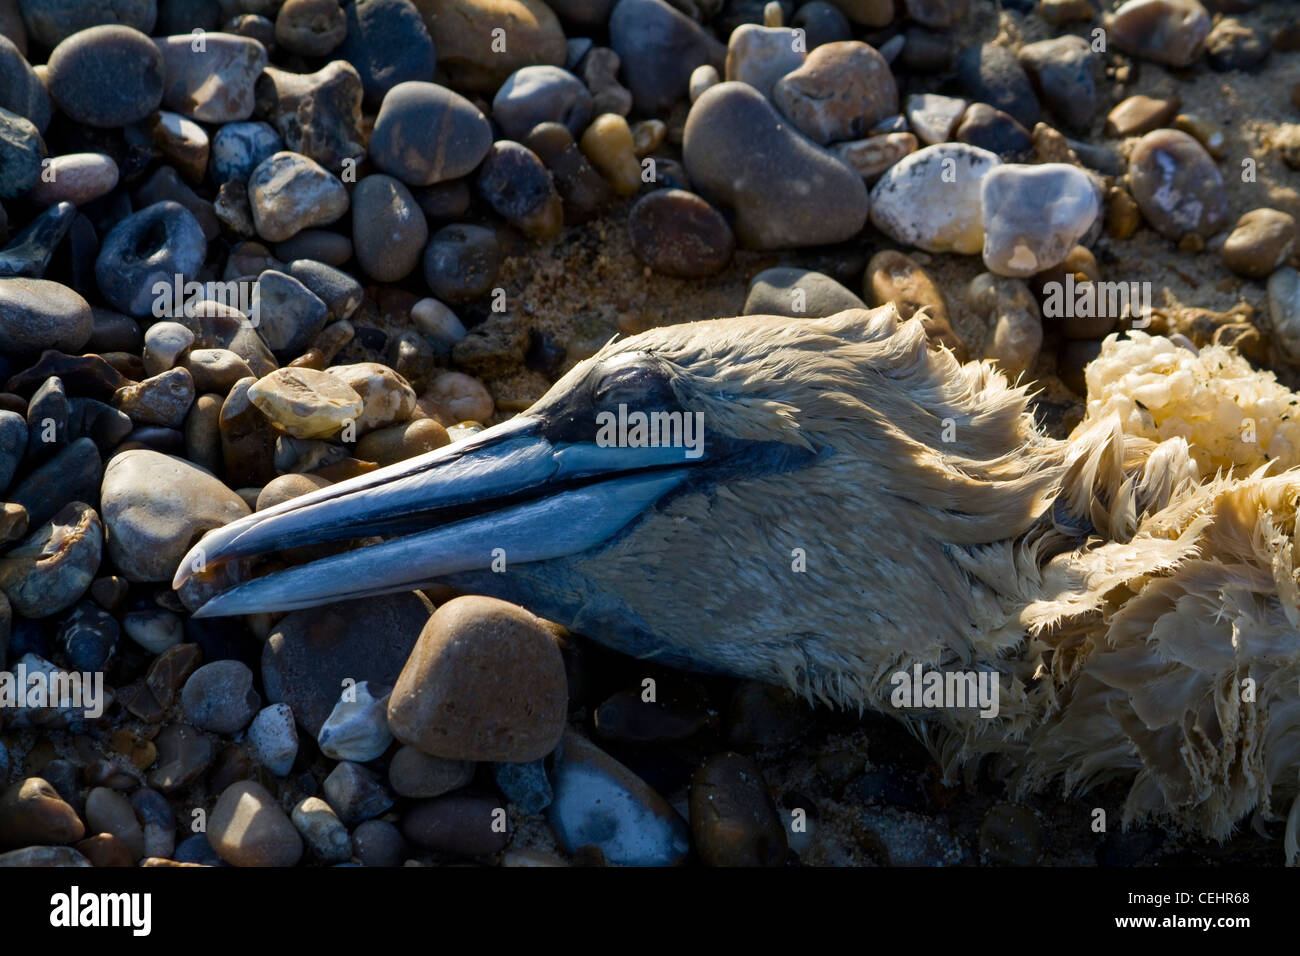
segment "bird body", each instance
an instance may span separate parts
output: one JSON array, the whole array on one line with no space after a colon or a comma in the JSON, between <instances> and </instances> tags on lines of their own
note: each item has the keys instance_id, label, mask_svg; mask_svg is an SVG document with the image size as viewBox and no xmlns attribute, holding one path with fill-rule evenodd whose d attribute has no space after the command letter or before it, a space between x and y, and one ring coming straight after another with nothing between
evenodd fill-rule
<instances>
[{"instance_id":1,"label":"bird body","mask_svg":"<svg viewBox=\"0 0 1300 956\"><path fill-rule=\"evenodd\" d=\"M620 651L678 666L774 682L830 704L890 712L911 726L950 774L984 754L1002 754L1026 790L1057 779L1073 790L1118 778L1133 780L1125 812L1222 839L1251 810L1274 816L1300 789L1300 559L1295 543L1300 461L1281 470L1231 436L1244 417L1276 418L1291 394L1226 350L1193 355L1149 335L1109 341L1089 374L1089 414L1068 441L1049 438L1034 425L1027 388L1012 386L991 363L966 363L929 346L920 319L904 321L890 306L807 320L748 316L659 328L613 343L572 370L527 413L462 443L287 502L209 534L176 584L206 614L274 610L436 582L509 599ZM698 462L676 448L609 448L595 440L595 420L618 406L703 416L705 453ZM923 669L997 676L996 716L975 706L901 709L890 703L898 673ZM229 588L218 572L287 546L379 534L397 537ZM1259 426L1276 458L1291 449L1291 425ZM1297 857L1298 800L1286 827L1287 855ZM511 562L505 574L491 569L494 542ZM1214 391L1208 414L1196 403Z\"/></svg>"}]
</instances>

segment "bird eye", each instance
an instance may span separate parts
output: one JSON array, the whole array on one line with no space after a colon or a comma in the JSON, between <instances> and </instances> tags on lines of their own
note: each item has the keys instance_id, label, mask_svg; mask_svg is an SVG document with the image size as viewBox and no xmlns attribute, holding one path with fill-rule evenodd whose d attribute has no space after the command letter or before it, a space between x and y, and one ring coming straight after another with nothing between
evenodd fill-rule
<instances>
[{"instance_id":1,"label":"bird eye","mask_svg":"<svg viewBox=\"0 0 1300 956\"><path fill-rule=\"evenodd\" d=\"M611 361L593 385L592 398L598 407L611 409L621 404L642 409L667 409L676 407L677 403L664 369L658 361L645 354L630 354Z\"/></svg>"}]
</instances>

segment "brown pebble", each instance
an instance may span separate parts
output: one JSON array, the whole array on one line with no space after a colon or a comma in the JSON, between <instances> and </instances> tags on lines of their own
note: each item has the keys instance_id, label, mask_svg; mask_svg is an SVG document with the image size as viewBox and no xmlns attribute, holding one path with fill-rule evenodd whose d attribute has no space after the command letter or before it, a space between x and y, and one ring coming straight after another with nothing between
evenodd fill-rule
<instances>
[{"instance_id":1,"label":"brown pebble","mask_svg":"<svg viewBox=\"0 0 1300 956\"><path fill-rule=\"evenodd\" d=\"M1112 238L1121 240L1130 238L1140 226L1142 221L1140 211L1135 200L1126 190L1118 186L1112 186L1107 190L1105 206L1104 227L1107 235Z\"/></svg>"},{"instance_id":2,"label":"brown pebble","mask_svg":"<svg viewBox=\"0 0 1300 956\"><path fill-rule=\"evenodd\" d=\"M87 858L93 867L130 867L134 865L134 857L131 850L124 841L109 833L102 833L82 840L75 844L75 849Z\"/></svg>"},{"instance_id":3,"label":"brown pebble","mask_svg":"<svg viewBox=\"0 0 1300 956\"><path fill-rule=\"evenodd\" d=\"M1179 98L1161 99L1139 94L1121 101L1108 114L1105 127L1106 135L1120 138L1144 134L1167 124L1173 119L1180 105Z\"/></svg>"},{"instance_id":4,"label":"brown pebble","mask_svg":"<svg viewBox=\"0 0 1300 956\"><path fill-rule=\"evenodd\" d=\"M913 258L895 250L885 250L874 255L868 264L863 277L863 294L869 305L878 306L893 302L897 308L901 319L909 319L923 307L926 311L922 319L928 337L934 343L951 349L960 361L965 361L968 350L952 329L947 303L937 283Z\"/></svg>"},{"instance_id":5,"label":"brown pebble","mask_svg":"<svg viewBox=\"0 0 1300 956\"><path fill-rule=\"evenodd\" d=\"M1245 213L1238 221L1227 238L1221 251L1223 262L1234 272L1248 278L1265 278L1288 260L1296 248L1297 222L1291 214L1270 208L1260 208Z\"/></svg>"},{"instance_id":6,"label":"brown pebble","mask_svg":"<svg viewBox=\"0 0 1300 956\"><path fill-rule=\"evenodd\" d=\"M241 780L230 785L221 794L208 817L207 834L212 847L223 860L235 866L262 866L283 867L295 865L303 854L303 844L299 833L273 796L260 784L250 780Z\"/></svg>"},{"instance_id":7,"label":"brown pebble","mask_svg":"<svg viewBox=\"0 0 1300 956\"><path fill-rule=\"evenodd\" d=\"M451 441L443 425L431 418L425 418L376 430L362 437L357 443L356 454L359 459L374 462L381 466L389 465L442 447Z\"/></svg>"},{"instance_id":8,"label":"brown pebble","mask_svg":"<svg viewBox=\"0 0 1300 956\"><path fill-rule=\"evenodd\" d=\"M779 866L784 864L788 851L784 827L759 768L752 759L733 752L711 756L695 773L690 788L690 823L695 846L702 862L710 866Z\"/></svg>"},{"instance_id":9,"label":"brown pebble","mask_svg":"<svg viewBox=\"0 0 1300 956\"><path fill-rule=\"evenodd\" d=\"M0 797L0 847L5 849L36 844L69 844L81 839L85 833L85 827L71 806L62 799L52 785L40 777L29 777L12 784Z\"/></svg>"},{"instance_id":10,"label":"brown pebble","mask_svg":"<svg viewBox=\"0 0 1300 956\"><path fill-rule=\"evenodd\" d=\"M401 826L403 835L414 844L429 850L460 857L482 856L503 850L510 839L509 822L502 801L495 797L462 793L456 793L420 802L405 813Z\"/></svg>"}]
</instances>

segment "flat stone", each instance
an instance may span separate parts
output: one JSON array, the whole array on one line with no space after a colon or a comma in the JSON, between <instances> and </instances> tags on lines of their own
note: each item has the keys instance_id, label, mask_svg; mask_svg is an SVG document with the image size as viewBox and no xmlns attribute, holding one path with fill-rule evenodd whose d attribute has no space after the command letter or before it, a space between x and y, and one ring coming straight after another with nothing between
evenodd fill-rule
<instances>
[{"instance_id":1,"label":"flat stone","mask_svg":"<svg viewBox=\"0 0 1300 956\"><path fill-rule=\"evenodd\" d=\"M213 848L224 861L236 866L294 866L304 853L302 839L290 820L270 793L257 782L244 780L232 784L223 791L208 818L206 834Z\"/></svg>"},{"instance_id":2,"label":"flat stone","mask_svg":"<svg viewBox=\"0 0 1300 956\"><path fill-rule=\"evenodd\" d=\"M663 189L647 193L633 207L628 218L628 229L633 252L657 273L680 278L696 278L715 274L726 267L734 250L735 238L724 217L700 197L683 190Z\"/></svg>"}]
</instances>

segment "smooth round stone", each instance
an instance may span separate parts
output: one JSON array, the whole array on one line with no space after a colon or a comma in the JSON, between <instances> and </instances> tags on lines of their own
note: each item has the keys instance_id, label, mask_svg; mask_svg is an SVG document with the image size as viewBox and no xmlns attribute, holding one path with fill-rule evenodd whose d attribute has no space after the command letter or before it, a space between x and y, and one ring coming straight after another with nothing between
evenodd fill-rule
<instances>
[{"instance_id":1,"label":"smooth round stone","mask_svg":"<svg viewBox=\"0 0 1300 956\"><path fill-rule=\"evenodd\" d=\"M1205 8L1196 0L1129 0L1103 20L1107 35L1118 49L1135 56L1174 67L1188 67L1199 57L1211 28L1211 20Z\"/></svg>"},{"instance_id":2,"label":"smooth round stone","mask_svg":"<svg viewBox=\"0 0 1300 956\"><path fill-rule=\"evenodd\" d=\"M300 860L304 846L299 833L273 796L260 784L250 780L234 782L222 792L208 818L206 834L213 848L222 859L235 866L293 866Z\"/></svg>"},{"instance_id":3,"label":"smooth round stone","mask_svg":"<svg viewBox=\"0 0 1300 956\"><path fill-rule=\"evenodd\" d=\"M102 524L95 510L82 502L73 502L62 508L49 523L39 527L25 540L0 556L0 587L17 613L29 618L47 617L71 607L88 589L99 567L103 542Z\"/></svg>"},{"instance_id":4,"label":"smooth round stone","mask_svg":"<svg viewBox=\"0 0 1300 956\"><path fill-rule=\"evenodd\" d=\"M633 103L632 93L619 81L620 57L613 49L606 47L595 47L583 56L578 67L582 82L591 94L592 112L596 114L611 113L626 117L631 111Z\"/></svg>"},{"instance_id":5,"label":"smooth round stone","mask_svg":"<svg viewBox=\"0 0 1300 956\"><path fill-rule=\"evenodd\" d=\"M746 867L784 865L788 853L785 828L758 766L751 758L728 752L709 757L695 773L690 787L690 822L695 847L704 865Z\"/></svg>"},{"instance_id":6,"label":"smooth round stone","mask_svg":"<svg viewBox=\"0 0 1300 956\"><path fill-rule=\"evenodd\" d=\"M1166 125L1172 120L1177 112L1179 104L1177 97L1166 99L1159 99L1140 94L1125 98L1111 110L1106 119L1106 135L1116 137L1125 137L1143 134Z\"/></svg>"},{"instance_id":7,"label":"smooth round stone","mask_svg":"<svg viewBox=\"0 0 1300 956\"><path fill-rule=\"evenodd\" d=\"M1001 162L995 154L966 144L946 143L924 148L905 157L887 171L871 190L871 222L878 229L897 242L933 252L954 252L970 255L982 250L984 239L981 193L983 178Z\"/></svg>"},{"instance_id":8,"label":"smooth round stone","mask_svg":"<svg viewBox=\"0 0 1300 956\"><path fill-rule=\"evenodd\" d=\"M487 118L470 101L449 89L430 82L408 81L396 85L385 95L376 120L369 147L369 157L378 169L395 177L410 186L426 186L468 175L482 162L492 144L492 130Z\"/></svg>"},{"instance_id":9,"label":"smooth round stone","mask_svg":"<svg viewBox=\"0 0 1300 956\"><path fill-rule=\"evenodd\" d=\"M1097 57L1087 39L1072 34L1023 45L1017 56L1042 98L1057 118L1067 125L1079 129L1087 129L1100 103L1096 83Z\"/></svg>"},{"instance_id":10,"label":"smooth round stone","mask_svg":"<svg viewBox=\"0 0 1300 956\"><path fill-rule=\"evenodd\" d=\"M852 40L852 30L848 20L838 7L823 0L813 0L800 6L791 22L792 27L804 30L806 47L811 51L827 43Z\"/></svg>"},{"instance_id":11,"label":"smooth round stone","mask_svg":"<svg viewBox=\"0 0 1300 956\"><path fill-rule=\"evenodd\" d=\"M100 834L110 834L122 840L131 853L131 859L137 859L144 855L144 835L142 827L128 798L109 787L100 786L92 788L86 798L85 817L90 832Z\"/></svg>"},{"instance_id":12,"label":"smooth round stone","mask_svg":"<svg viewBox=\"0 0 1300 956\"><path fill-rule=\"evenodd\" d=\"M123 616L122 625L128 636L137 644L151 653L157 655L184 641L184 625L180 617L175 613L162 608L152 608L143 610L129 612Z\"/></svg>"},{"instance_id":13,"label":"smooth round stone","mask_svg":"<svg viewBox=\"0 0 1300 956\"><path fill-rule=\"evenodd\" d=\"M0 107L28 118L43 135L51 117L51 108L49 96L40 78L22 53L7 36L0 36Z\"/></svg>"},{"instance_id":14,"label":"smooth round stone","mask_svg":"<svg viewBox=\"0 0 1300 956\"><path fill-rule=\"evenodd\" d=\"M331 366L325 371L355 391L362 399L362 409L355 421L358 435L407 420L415 410L416 394L407 381L399 374L387 366L372 361L352 364Z\"/></svg>"},{"instance_id":15,"label":"smooth round stone","mask_svg":"<svg viewBox=\"0 0 1300 956\"><path fill-rule=\"evenodd\" d=\"M607 113L597 116L580 138L580 150L619 195L630 196L639 192L642 184L642 170L635 149L635 142L629 125L623 116L612 113Z\"/></svg>"},{"instance_id":16,"label":"smooth round stone","mask_svg":"<svg viewBox=\"0 0 1300 956\"><path fill-rule=\"evenodd\" d=\"M687 825L669 804L640 778L586 739L569 730L564 736L553 771L554 799L547 811L549 821L562 847L570 853L589 845L598 846L609 864L617 866L671 866L683 861L691 847Z\"/></svg>"},{"instance_id":17,"label":"smooth round stone","mask_svg":"<svg viewBox=\"0 0 1300 956\"><path fill-rule=\"evenodd\" d=\"M170 581L190 545L204 533L250 513L244 501L211 474L186 461L146 449L134 449L115 455L105 468L101 492L102 512L108 539L108 552L123 576L132 581Z\"/></svg>"},{"instance_id":18,"label":"smooth round stone","mask_svg":"<svg viewBox=\"0 0 1300 956\"><path fill-rule=\"evenodd\" d=\"M277 132L268 123L257 121L227 123L222 126L212 138L210 159L213 178L218 183L233 181L246 182L254 169L272 155L282 150L282 142Z\"/></svg>"},{"instance_id":19,"label":"smooth round stone","mask_svg":"<svg viewBox=\"0 0 1300 956\"><path fill-rule=\"evenodd\" d=\"M86 300L67 286L48 280L16 277L0 279L0 351L10 354L29 355L50 349L78 355L92 334L93 323L91 310Z\"/></svg>"},{"instance_id":20,"label":"smooth round stone","mask_svg":"<svg viewBox=\"0 0 1300 956\"><path fill-rule=\"evenodd\" d=\"M458 760L520 762L538 759L550 753L563 733L567 708L567 688L562 656L547 623L521 608L489 597L459 597L441 606L428 621L392 692L388 712L390 728L397 739L432 755Z\"/></svg>"},{"instance_id":21,"label":"smooth round stone","mask_svg":"<svg viewBox=\"0 0 1300 956\"><path fill-rule=\"evenodd\" d=\"M340 378L310 368L286 367L275 371L257 381L248 390L248 398L269 419L295 438L328 438L337 434L348 421L357 421L364 407L362 397Z\"/></svg>"},{"instance_id":22,"label":"smooth round stone","mask_svg":"<svg viewBox=\"0 0 1300 956\"><path fill-rule=\"evenodd\" d=\"M270 156L255 168L248 181L249 198L254 224L259 236L273 242L284 241L304 229L336 222L349 208L348 192L341 181L315 161L298 153L283 151Z\"/></svg>"},{"instance_id":23,"label":"smooth round stone","mask_svg":"<svg viewBox=\"0 0 1300 956\"><path fill-rule=\"evenodd\" d=\"M501 255L495 234L492 230L472 225L457 225L445 227L434 234L424 254L423 269L429 288L438 299L457 305L470 303L488 293L496 281Z\"/></svg>"},{"instance_id":24,"label":"smooth round stone","mask_svg":"<svg viewBox=\"0 0 1300 956\"><path fill-rule=\"evenodd\" d=\"M332 320L344 320L353 314L362 301L363 289L359 282L347 273L320 262L304 259L290 261L287 267L288 274L298 280L325 303Z\"/></svg>"},{"instance_id":25,"label":"smooth round stone","mask_svg":"<svg viewBox=\"0 0 1300 956\"><path fill-rule=\"evenodd\" d=\"M300 728L314 739L348 682L369 681L377 685L393 686L431 611L427 602L412 592L291 612L278 622L267 639L262 656L263 683L269 700L290 705Z\"/></svg>"},{"instance_id":26,"label":"smooth round stone","mask_svg":"<svg viewBox=\"0 0 1300 956\"><path fill-rule=\"evenodd\" d=\"M866 137L877 122L899 112L898 90L888 63L875 49L865 43L848 41L824 44L813 50L802 65L780 78L773 87L772 98L777 108L805 135L821 145Z\"/></svg>"},{"instance_id":27,"label":"smooth round stone","mask_svg":"<svg viewBox=\"0 0 1300 956\"><path fill-rule=\"evenodd\" d=\"M381 820L367 820L358 825L352 834L352 849L355 856L364 866L377 867L395 867L401 865L404 851L404 841L400 831L394 824Z\"/></svg>"},{"instance_id":28,"label":"smooth round stone","mask_svg":"<svg viewBox=\"0 0 1300 956\"><path fill-rule=\"evenodd\" d=\"M207 245L202 228L192 213L179 203L168 200L155 203L119 222L105 237L95 264L95 275L100 292L118 310L137 318L152 315L159 296L155 286L161 283L170 290L179 274L187 282L197 274L206 257Z\"/></svg>"},{"instance_id":29,"label":"smooth round stone","mask_svg":"<svg viewBox=\"0 0 1300 956\"><path fill-rule=\"evenodd\" d=\"M411 309L410 314L413 325L422 334L438 342L451 345L465 337L466 331L460 319L452 309L435 298L427 297L418 301Z\"/></svg>"},{"instance_id":30,"label":"smooth round stone","mask_svg":"<svg viewBox=\"0 0 1300 956\"><path fill-rule=\"evenodd\" d=\"M203 34L200 45L191 33L154 40L163 59L166 79L163 100L167 108L199 122L222 123L247 120L252 114L255 106L255 83L268 63L267 52L260 42L226 33L212 32Z\"/></svg>"},{"instance_id":31,"label":"smooth round stone","mask_svg":"<svg viewBox=\"0 0 1300 956\"><path fill-rule=\"evenodd\" d=\"M1146 221L1164 237L1177 241L1191 232L1206 239L1226 225L1228 211L1223 178L1213 160L1197 140L1180 130L1158 129L1142 137L1129 157L1128 186Z\"/></svg>"},{"instance_id":32,"label":"smooth round stone","mask_svg":"<svg viewBox=\"0 0 1300 956\"><path fill-rule=\"evenodd\" d=\"M351 855L351 838L346 827L328 803L315 796L304 799L294 807L291 816L292 823L302 836L311 852L324 863L338 863L348 860Z\"/></svg>"},{"instance_id":33,"label":"smooth round stone","mask_svg":"<svg viewBox=\"0 0 1300 956\"><path fill-rule=\"evenodd\" d=\"M299 741L292 710L286 703L276 703L263 708L253 719L248 729L247 738L254 758L272 774L281 777L286 776L291 770L298 751Z\"/></svg>"},{"instance_id":34,"label":"smooth round stone","mask_svg":"<svg viewBox=\"0 0 1300 956\"><path fill-rule=\"evenodd\" d=\"M789 128L779 113L754 88L742 83L723 83L707 91L692 107L684 130L683 157L687 173L703 194L715 196L735 211L735 231L743 246L762 249L823 245L845 240L860 232L868 212L867 192L862 180L854 171ZM799 195L799 202L789 202L791 194Z\"/></svg>"},{"instance_id":35,"label":"smooth round stone","mask_svg":"<svg viewBox=\"0 0 1300 956\"><path fill-rule=\"evenodd\" d=\"M189 328L177 322L161 321L155 323L145 331L143 361L145 372L152 376L173 368L184 354L195 342L195 334Z\"/></svg>"},{"instance_id":36,"label":"smooth round stone","mask_svg":"<svg viewBox=\"0 0 1300 956\"><path fill-rule=\"evenodd\" d=\"M337 0L285 0L275 19L275 39L278 45L290 52L308 57L322 57L334 50L345 38L347 30L346 18Z\"/></svg>"},{"instance_id":37,"label":"smooth round stone","mask_svg":"<svg viewBox=\"0 0 1300 956\"><path fill-rule=\"evenodd\" d=\"M759 91L764 97L771 98L773 86L779 79L803 64L806 54L796 32L788 28L763 26L743 22L732 31L728 40L724 74L725 80L747 83Z\"/></svg>"},{"instance_id":38,"label":"smooth round stone","mask_svg":"<svg viewBox=\"0 0 1300 956\"><path fill-rule=\"evenodd\" d=\"M119 168L111 157L98 153L73 153L54 157L49 160L44 177L38 177L27 196L30 200L41 205L54 205L60 202L68 202L78 206L84 205L109 193L118 184Z\"/></svg>"},{"instance_id":39,"label":"smooth round stone","mask_svg":"<svg viewBox=\"0 0 1300 956\"><path fill-rule=\"evenodd\" d=\"M1288 260L1296 247L1297 223L1291 215L1275 209L1261 208L1246 213L1237 222L1221 250L1221 256L1225 264L1235 273L1250 278L1265 278Z\"/></svg>"},{"instance_id":40,"label":"smooth round stone","mask_svg":"<svg viewBox=\"0 0 1300 956\"><path fill-rule=\"evenodd\" d=\"M688 87L689 100L693 104L705 91L721 82L718 70L711 64L703 64L695 69L690 76Z\"/></svg>"},{"instance_id":41,"label":"smooth round stone","mask_svg":"<svg viewBox=\"0 0 1300 956\"><path fill-rule=\"evenodd\" d=\"M475 773L475 764L467 761L450 760L425 754L411 746L402 746L395 753L389 765L389 783L398 795L410 798L432 798L468 786L473 780Z\"/></svg>"},{"instance_id":42,"label":"smooth round stone","mask_svg":"<svg viewBox=\"0 0 1300 956\"><path fill-rule=\"evenodd\" d=\"M104 668L112 656L120 638L120 627L113 617L90 601L81 601L60 623L55 638L56 645L61 652L70 670L84 673L98 671Z\"/></svg>"},{"instance_id":43,"label":"smooth round stone","mask_svg":"<svg viewBox=\"0 0 1300 956\"><path fill-rule=\"evenodd\" d=\"M1006 278L985 273L972 281L968 297L973 307L989 321L989 329L983 345L982 357L996 362L1008 377L1014 381L1029 372L1037 359L1043 340L1043 327L1037 302L1027 283L1018 278Z\"/></svg>"},{"instance_id":44,"label":"smooth round stone","mask_svg":"<svg viewBox=\"0 0 1300 956\"><path fill-rule=\"evenodd\" d=\"M990 43L968 47L957 57L957 75L973 99L987 103L1009 114L1027 128L1032 129L1040 119L1041 111L1030 80L1014 54L1005 47Z\"/></svg>"},{"instance_id":45,"label":"smooth round stone","mask_svg":"<svg viewBox=\"0 0 1300 956\"><path fill-rule=\"evenodd\" d=\"M300 280L277 270L268 269L260 275L253 291L250 320L271 350L284 356L295 356L301 354L326 325L329 313L327 305Z\"/></svg>"},{"instance_id":46,"label":"smooth round stone","mask_svg":"<svg viewBox=\"0 0 1300 956\"><path fill-rule=\"evenodd\" d=\"M85 855L73 847L63 846L29 846L6 852L0 853L0 868L19 867L90 867L96 865Z\"/></svg>"},{"instance_id":47,"label":"smooth round stone","mask_svg":"<svg viewBox=\"0 0 1300 956\"><path fill-rule=\"evenodd\" d=\"M69 844L81 839L85 833L85 827L73 809L45 779L33 776L14 783L0 795L0 848L22 847L37 844Z\"/></svg>"},{"instance_id":48,"label":"smooth round stone","mask_svg":"<svg viewBox=\"0 0 1300 956\"><path fill-rule=\"evenodd\" d=\"M366 105L372 109L378 106L387 92L401 82L427 79L433 76L436 63L435 46L417 9L407 0L360 0L344 7L347 36L334 55L351 63L361 77Z\"/></svg>"},{"instance_id":49,"label":"smooth round stone","mask_svg":"<svg viewBox=\"0 0 1300 956\"><path fill-rule=\"evenodd\" d=\"M252 371L247 362L235 353L226 349L195 349L188 354L183 365L192 377L196 393L225 396L237 381L252 376Z\"/></svg>"},{"instance_id":50,"label":"smooth round stone","mask_svg":"<svg viewBox=\"0 0 1300 956\"><path fill-rule=\"evenodd\" d=\"M429 31L436 51L438 68L449 77L454 87L473 93L492 94L515 71L528 65L545 64L559 66L565 63L567 51L565 35L554 13L542 0L413 0ZM502 50L493 31L503 28L507 30L507 42Z\"/></svg>"},{"instance_id":51,"label":"smooth round stone","mask_svg":"<svg viewBox=\"0 0 1300 956\"><path fill-rule=\"evenodd\" d=\"M1019 159L1028 159L1034 156L1034 145L1032 135L1008 114L982 103L976 103L967 108L955 134L955 140L993 152L1005 161L1013 162Z\"/></svg>"},{"instance_id":52,"label":"smooth round stone","mask_svg":"<svg viewBox=\"0 0 1300 956\"><path fill-rule=\"evenodd\" d=\"M742 313L748 315L783 315L793 317L821 317L833 315L848 309L865 308L865 303L840 283L821 273L793 267L776 267L761 271L751 280Z\"/></svg>"},{"instance_id":53,"label":"smooth round stone","mask_svg":"<svg viewBox=\"0 0 1300 956\"><path fill-rule=\"evenodd\" d=\"M531 239L544 239L557 235L563 226L563 205L549 172L538 156L522 144L502 139L492 145L479 171L476 184L479 195L495 211Z\"/></svg>"},{"instance_id":54,"label":"smooth round stone","mask_svg":"<svg viewBox=\"0 0 1300 956\"><path fill-rule=\"evenodd\" d=\"M431 402L435 410L440 412L439 418L446 424L487 421L495 411L492 396L481 382L473 377L460 372L448 371L439 374L430 387L421 397L421 402Z\"/></svg>"},{"instance_id":55,"label":"smooth round stone","mask_svg":"<svg viewBox=\"0 0 1300 956\"><path fill-rule=\"evenodd\" d=\"M157 16L157 0L19 0L24 26L29 37L43 47L52 48L74 34L92 27L107 24L121 24L147 34L153 30Z\"/></svg>"},{"instance_id":56,"label":"smooth round stone","mask_svg":"<svg viewBox=\"0 0 1300 956\"><path fill-rule=\"evenodd\" d=\"M362 682L344 692L323 724L317 739L322 753L333 759L363 763L381 756L393 741L387 722L388 687L372 689L369 682Z\"/></svg>"},{"instance_id":57,"label":"smooth round stone","mask_svg":"<svg viewBox=\"0 0 1300 956\"><path fill-rule=\"evenodd\" d=\"M0 198L11 199L29 192L41 177L45 147L38 130L28 119L0 107Z\"/></svg>"},{"instance_id":58,"label":"smooth round stone","mask_svg":"<svg viewBox=\"0 0 1300 956\"><path fill-rule=\"evenodd\" d=\"M30 527L38 526L51 519L61 507L71 501L94 501L95 489L101 474L101 461L95 443L87 437L73 441L49 460L26 475L17 486L7 492L8 501L24 506L28 513Z\"/></svg>"},{"instance_id":59,"label":"smooth round stone","mask_svg":"<svg viewBox=\"0 0 1300 956\"><path fill-rule=\"evenodd\" d=\"M1036 165L1003 164L990 170L983 178L982 195L984 234L983 261L990 270L999 275L1026 277L1060 264L1075 245L1089 230L1101 212L1099 190L1088 175L1076 166L1060 163Z\"/></svg>"},{"instance_id":60,"label":"smooth round stone","mask_svg":"<svg viewBox=\"0 0 1300 956\"><path fill-rule=\"evenodd\" d=\"M513 73L499 89L492 102L493 118L502 129L507 139L521 140L540 122L559 122L566 126L575 138L580 136L593 115L592 95L580 79L558 66L539 65L525 67Z\"/></svg>"},{"instance_id":61,"label":"smooth round stone","mask_svg":"<svg viewBox=\"0 0 1300 956\"><path fill-rule=\"evenodd\" d=\"M403 835L412 843L427 850L459 857L482 856L502 851L509 842L510 832L499 798L458 792L418 803L404 814L401 826Z\"/></svg>"},{"instance_id":62,"label":"smooth round stone","mask_svg":"<svg viewBox=\"0 0 1300 956\"><path fill-rule=\"evenodd\" d=\"M679 278L696 278L715 274L725 268L735 248L735 239L724 217L700 197L683 190L665 189L645 194L633 207L628 218L628 228L632 249L636 256L658 273Z\"/></svg>"},{"instance_id":63,"label":"smooth round stone","mask_svg":"<svg viewBox=\"0 0 1300 956\"><path fill-rule=\"evenodd\" d=\"M378 174L364 177L352 192L353 216L353 244L359 265L372 279L382 282L398 282L413 271L419 263L428 237L428 227L423 213L405 185L393 177Z\"/></svg>"},{"instance_id":64,"label":"smooth round stone","mask_svg":"<svg viewBox=\"0 0 1300 956\"><path fill-rule=\"evenodd\" d=\"M259 695L253 689L253 673L243 662L236 660L220 660L199 667L187 680L181 693L181 701L186 717L199 729L221 734L234 734L246 727L258 711L261 703Z\"/></svg>"},{"instance_id":65,"label":"smooth round stone","mask_svg":"<svg viewBox=\"0 0 1300 956\"><path fill-rule=\"evenodd\" d=\"M284 502L327 486L331 483L328 479L315 475L297 474L285 474L277 477L262 488L257 497L255 511L262 511Z\"/></svg>"},{"instance_id":66,"label":"smooth round stone","mask_svg":"<svg viewBox=\"0 0 1300 956\"><path fill-rule=\"evenodd\" d=\"M707 64L722 70L727 50L707 29L662 0L617 0L608 22L610 46L619 56L627 82L639 112L646 115L664 115L674 103L686 97L691 75L696 68Z\"/></svg>"},{"instance_id":67,"label":"smooth round stone","mask_svg":"<svg viewBox=\"0 0 1300 956\"><path fill-rule=\"evenodd\" d=\"M446 428L432 419L419 419L407 423L376 430L364 436L358 441L355 451L356 458L367 461L373 461L382 466L393 464L442 447L450 443Z\"/></svg>"},{"instance_id":68,"label":"smooth round stone","mask_svg":"<svg viewBox=\"0 0 1300 956\"><path fill-rule=\"evenodd\" d=\"M58 44L49 56L49 94L61 110L76 122L98 127L124 126L144 119L160 105L163 94L164 68L161 53L146 34L127 26L101 25L78 32Z\"/></svg>"}]
</instances>

